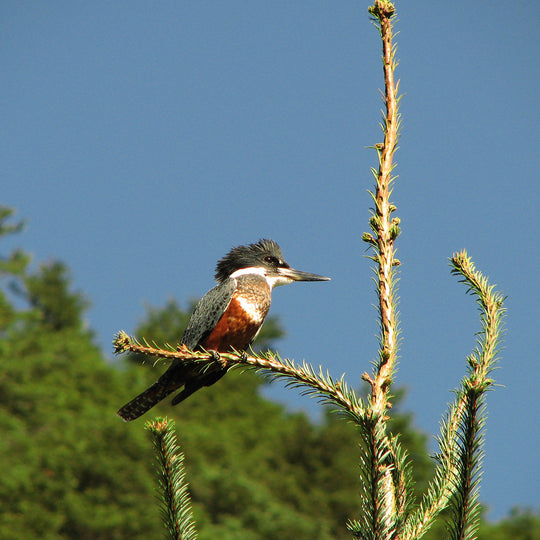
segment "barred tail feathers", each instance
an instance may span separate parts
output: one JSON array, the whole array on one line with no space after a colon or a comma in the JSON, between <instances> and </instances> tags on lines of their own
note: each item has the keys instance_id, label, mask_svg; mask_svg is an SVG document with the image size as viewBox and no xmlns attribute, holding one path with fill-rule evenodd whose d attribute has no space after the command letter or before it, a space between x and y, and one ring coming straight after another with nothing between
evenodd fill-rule
<instances>
[{"instance_id":1,"label":"barred tail feathers","mask_svg":"<svg viewBox=\"0 0 540 540\"><path fill-rule=\"evenodd\" d=\"M117 413L124 421L128 422L137 419L178 388L178 386L171 385L167 385L162 381L158 380L151 386L122 407Z\"/></svg>"},{"instance_id":2,"label":"barred tail feathers","mask_svg":"<svg viewBox=\"0 0 540 540\"><path fill-rule=\"evenodd\" d=\"M227 369L216 363L211 370L204 372L197 371L191 366L185 366L173 365L152 385L147 389L121 408L116 414L122 418L127 422L137 419L162 400L175 391L184 386L183 390L172 400L172 405L176 405L204 386L209 386L213 384L223 377L227 371Z\"/></svg>"}]
</instances>

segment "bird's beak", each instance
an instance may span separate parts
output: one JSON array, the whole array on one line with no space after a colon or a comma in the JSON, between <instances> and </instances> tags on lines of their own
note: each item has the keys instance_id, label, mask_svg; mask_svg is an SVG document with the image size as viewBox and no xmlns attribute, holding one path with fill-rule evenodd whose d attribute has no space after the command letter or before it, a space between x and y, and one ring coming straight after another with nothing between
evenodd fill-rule
<instances>
[{"instance_id":1,"label":"bird's beak","mask_svg":"<svg viewBox=\"0 0 540 540\"><path fill-rule=\"evenodd\" d=\"M332 278L322 276L315 274L307 272L297 270L290 268L279 267L277 270L278 274L284 278L289 279L295 281L328 281Z\"/></svg>"}]
</instances>

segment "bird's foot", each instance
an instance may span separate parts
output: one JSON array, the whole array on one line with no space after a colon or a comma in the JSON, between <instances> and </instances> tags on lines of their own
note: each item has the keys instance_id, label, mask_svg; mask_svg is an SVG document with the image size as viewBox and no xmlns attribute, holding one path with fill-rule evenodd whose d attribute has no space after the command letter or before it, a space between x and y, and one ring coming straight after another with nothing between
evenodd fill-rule
<instances>
[{"instance_id":1,"label":"bird's foot","mask_svg":"<svg viewBox=\"0 0 540 540\"><path fill-rule=\"evenodd\" d=\"M209 350L206 352L208 352L211 358L211 362L215 364L220 364L223 368L227 368L228 364L226 359L222 358L219 352L215 350Z\"/></svg>"}]
</instances>

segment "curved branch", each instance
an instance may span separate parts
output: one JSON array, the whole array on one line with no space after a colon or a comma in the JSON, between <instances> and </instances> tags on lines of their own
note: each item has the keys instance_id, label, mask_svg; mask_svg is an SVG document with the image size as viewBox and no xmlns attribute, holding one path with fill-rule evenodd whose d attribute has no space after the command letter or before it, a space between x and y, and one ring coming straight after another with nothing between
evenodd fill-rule
<instances>
[{"instance_id":1,"label":"curved branch","mask_svg":"<svg viewBox=\"0 0 540 540\"><path fill-rule=\"evenodd\" d=\"M280 359L278 355L272 352L256 355L252 350L250 355L237 351L229 353L219 353L220 362L226 367L245 366L259 371L263 371L271 377L289 379L289 385L306 387L304 393L311 395L320 395L326 403L337 405L354 417L355 421L361 424L365 424L365 410L360 399L345 383L343 376L337 381L333 380L331 376L320 368L318 374L306 361L300 366L288 359ZM207 362L215 359L215 355L207 351L200 352L192 351L183 345L176 348L164 349L152 346L147 343L142 344L121 330L113 342L115 353L132 352L169 360L174 360L196 362Z\"/></svg>"}]
</instances>

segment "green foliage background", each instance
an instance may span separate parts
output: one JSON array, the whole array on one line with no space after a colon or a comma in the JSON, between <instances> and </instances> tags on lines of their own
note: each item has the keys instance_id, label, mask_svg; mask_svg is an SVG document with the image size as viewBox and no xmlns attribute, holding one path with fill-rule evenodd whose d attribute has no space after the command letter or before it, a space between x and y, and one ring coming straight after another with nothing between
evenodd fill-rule
<instances>
[{"instance_id":1,"label":"green foliage background","mask_svg":"<svg viewBox=\"0 0 540 540\"><path fill-rule=\"evenodd\" d=\"M29 257L21 251L0 258L0 464L0 539L143 539L163 537L154 487L152 449L141 420L126 425L114 414L118 407L145 388L161 370L141 364L136 355L112 364L96 346L83 317L89 302L81 293L72 291L68 269L56 261L29 272ZM178 439L184 451L200 539L332 539L349 538L344 525L358 509L358 439L352 426L328 412L318 424L302 413L293 413L261 396L262 380L250 373L232 372L214 387L200 391L176 409L165 402L153 411L155 415L167 415L176 421ZM190 315L172 300L162 308L151 308L136 334L159 343L176 343ZM426 450L427 437L413 427L411 415L397 413L391 427L403 434L402 440L413 459L418 490L422 490L433 469ZM540 515L518 509L500 524L483 524L480 538L500 540L540 539ZM265 349L283 334L278 320L269 319L257 345ZM5 209L0 212L0 233L16 232L19 228L7 225L11 212ZM442 530L435 527L426 538L442 538Z\"/></svg>"}]
</instances>

